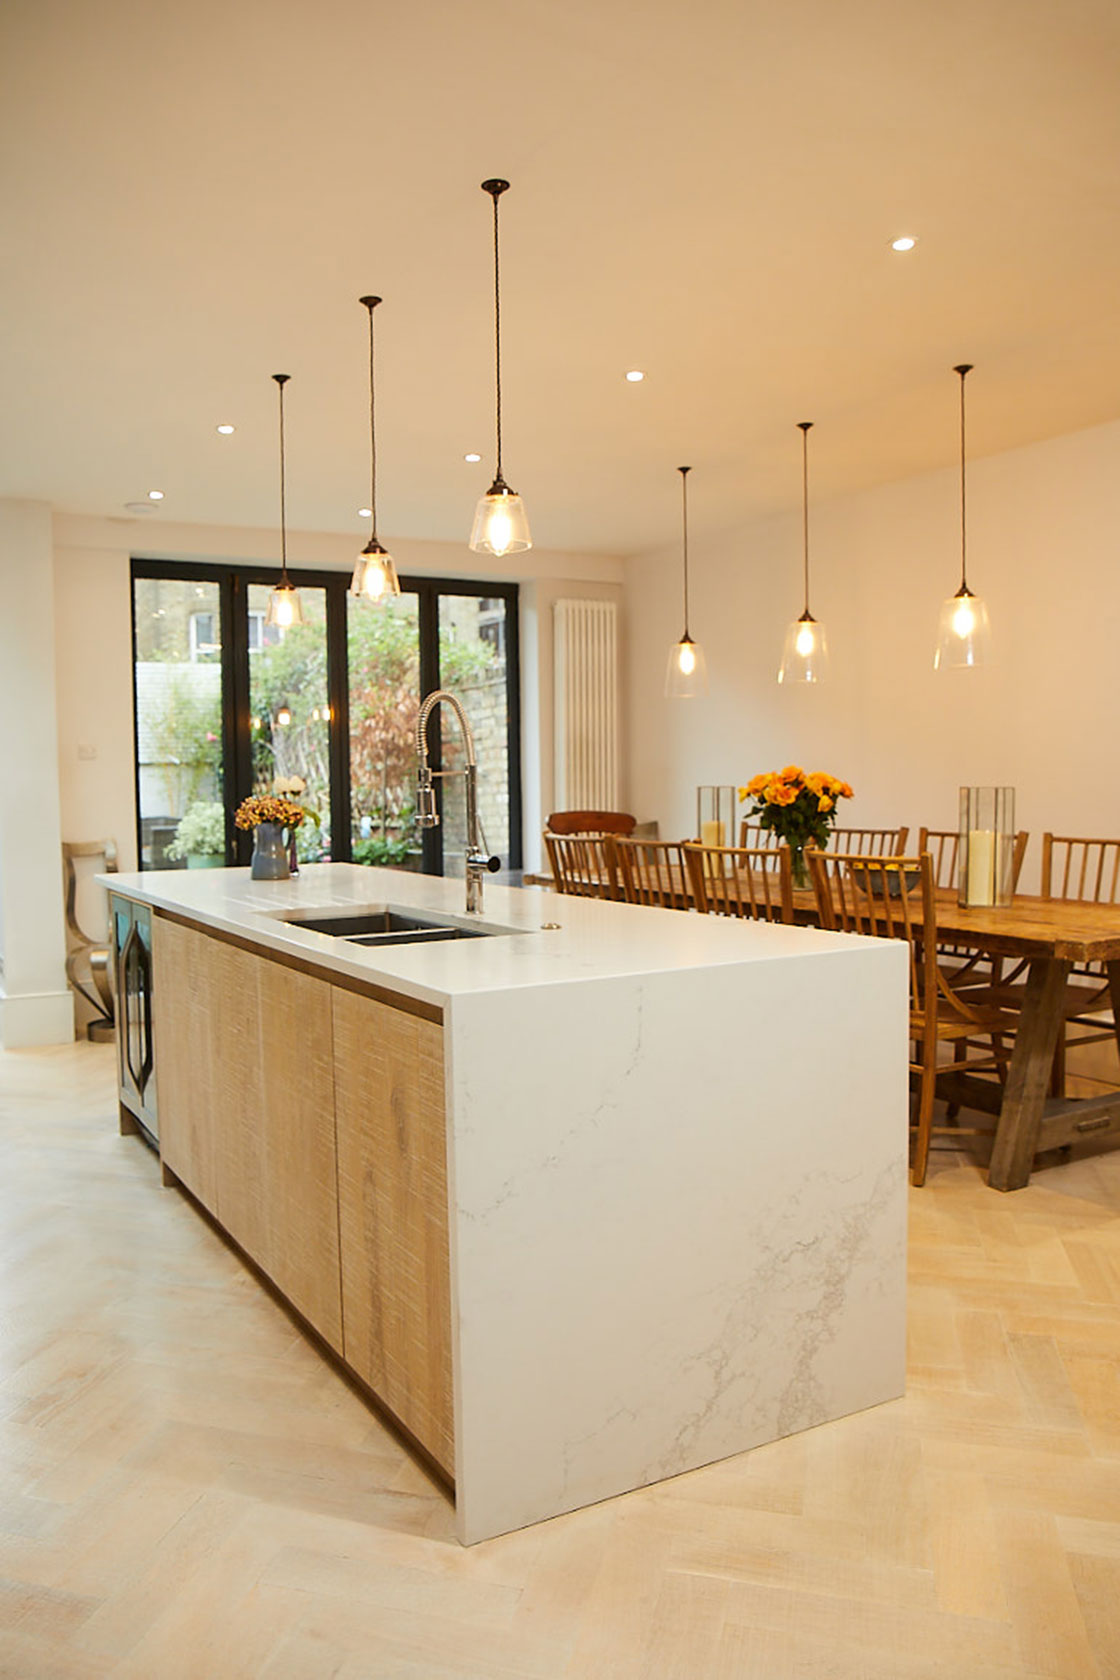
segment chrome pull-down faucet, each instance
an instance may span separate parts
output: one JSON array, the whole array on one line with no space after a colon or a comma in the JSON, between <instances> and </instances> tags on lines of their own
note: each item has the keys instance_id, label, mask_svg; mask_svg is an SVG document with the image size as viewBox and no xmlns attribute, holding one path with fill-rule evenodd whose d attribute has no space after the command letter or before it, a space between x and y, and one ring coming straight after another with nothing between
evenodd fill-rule
<instances>
[{"instance_id":1,"label":"chrome pull-down faucet","mask_svg":"<svg viewBox=\"0 0 1120 1680\"><path fill-rule=\"evenodd\" d=\"M439 819L433 782L435 776L463 775L465 779L467 838L466 869L466 909L468 913L481 913L483 906L483 880L485 873L500 870L501 859L490 855L478 812L477 789L477 765L472 731L459 701L450 691L436 690L422 700L417 723L416 741L419 766L417 812L419 827L426 828L438 827ZM466 762L463 770L433 772L429 766L426 733L430 715L441 703L450 707L458 722L463 740Z\"/></svg>"}]
</instances>

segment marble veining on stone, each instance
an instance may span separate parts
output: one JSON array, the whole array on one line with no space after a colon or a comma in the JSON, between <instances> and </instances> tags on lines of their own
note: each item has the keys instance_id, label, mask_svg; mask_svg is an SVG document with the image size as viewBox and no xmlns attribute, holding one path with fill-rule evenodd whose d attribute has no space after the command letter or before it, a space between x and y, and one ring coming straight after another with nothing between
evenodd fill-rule
<instances>
[{"instance_id":1,"label":"marble veining on stone","mask_svg":"<svg viewBox=\"0 0 1120 1680\"><path fill-rule=\"evenodd\" d=\"M443 1014L458 1533L468 1543L646 1484L897 1396L903 1386L907 1121L907 953L903 944L487 886L485 921L511 929L505 936L371 950L283 921L284 914L395 903L448 916L462 912L462 883L342 865L316 865L287 883L251 883L246 870L145 873L105 884L273 953L435 1007Z\"/></svg>"}]
</instances>

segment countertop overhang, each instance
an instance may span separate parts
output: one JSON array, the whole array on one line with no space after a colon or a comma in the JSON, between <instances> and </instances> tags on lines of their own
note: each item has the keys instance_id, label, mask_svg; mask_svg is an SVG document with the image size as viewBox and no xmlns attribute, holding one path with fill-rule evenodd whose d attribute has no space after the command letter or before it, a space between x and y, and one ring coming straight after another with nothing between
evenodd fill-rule
<instances>
[{"instance_id":1,"label":"countertop overhang","mask_svg":"<svg viewBox=\"0 0 1120 1680\"><path fill-rule=\"evenodd\" d=\"M464 913L462 880L342 863L306 864L287 881L253 881L248 869L147 871L98 877L107 888L198 924L248 941L260 948L443 1007L457 997L500 991L828 955L838 956L864 940L818 930L565 896L539 889L517 889L487 884L484 914L474 918ZM377 948L360 945L283 920L286 915L325 912L353 913L386 905L509 930L493 937Z\"/></svg>"}]
</instances>

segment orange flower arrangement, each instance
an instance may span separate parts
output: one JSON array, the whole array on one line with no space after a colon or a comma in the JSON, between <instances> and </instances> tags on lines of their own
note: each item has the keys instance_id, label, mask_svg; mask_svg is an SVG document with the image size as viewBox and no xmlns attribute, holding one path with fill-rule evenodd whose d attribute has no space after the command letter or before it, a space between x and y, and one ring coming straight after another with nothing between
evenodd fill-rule
<instances>
[{"instance_id":1,"label":"orange flower arrangement","mask_svg":"<svg viewBox=\"0 0 1120 1680\"><path fill-rule=\"evenodd\" d=\"M244 830L251 830L263 823L272 823L293 830L299 827L307 814L303 808L288 799L274 795L254 795L244 799L236 811L234 820L237 827Z\"/></svg>"},{"instance_id":2,"label":"orange flower arrangement","mask_svg":"<svg viewBox=\"0 0 1120 1680\"><path fill-rule=\"evenodd\" d=\"M826 847L839 798L853 798L853 790L847 782L824 772L807 773L796 765L787 765L782 771L759 774L738 790L740 801L751 800L755 802L747 814L748 819L757 818L763 828L775 833L790 847L795 878L801 885L805 878L803 855L805 846L811 842L821 849Z\"/></svg>"}]
</instances>

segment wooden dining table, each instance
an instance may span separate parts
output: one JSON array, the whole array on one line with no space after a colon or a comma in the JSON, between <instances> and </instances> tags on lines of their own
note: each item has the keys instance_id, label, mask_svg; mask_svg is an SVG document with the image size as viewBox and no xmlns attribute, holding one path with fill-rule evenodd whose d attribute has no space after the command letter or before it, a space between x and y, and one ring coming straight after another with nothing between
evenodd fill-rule
<instances>
[{"instance_id":1,"label":"wooden dining table","mask_svg":"<svg viewBox=\"0 0 1120 1680\"><path fill-rule=\"evenodd\" d=\"M961 907L956 892L940 889L936 893L938 944L1028 963L1028 975L1005 1084L946 1068L938 1077L938 1094L998 1117L988 1179L990 1187L1006 1192L1027 1185L1036 1155L1091 1137L1110 1136L1120 1140L1120 1090L1087 1099L1049 1095L1054 1056L1064 1027L1068 977L1072 969L1090 962L1101 964L1107 979L1115 1029L1120 1003L1120 905L1017 896L1008 907ZM800 889L793 892L796 919L817 922L814 893Z\"/></svg>"},{"instance_id":2,"label":"wooden dining table","mask_svg":"<svg viewBox=\"0 0 1120 1680\"><path fill-rule=\"evenodd\" d=\"M1092 1137L1120 1140L1120 1090L1085 1099L1049 1095L1054 1056L1064 1027L1068 977L1072 969L1091 962L1101 964L1109 987L1115 1031L1120 1003L1120 905L1017 896L1008 907L960 907L956 892L940 889L936 893L938 944L1028 962L1028 975L1006 1080L1004 1084L947 1068L938 1077L939 1094L998 1117L987 1183L1002 1192L1020 1189L1028 1183L1036 1155ZM794 919L805 923L818 921L813 891L794 889ZM679 883L683 898L693 902L687 879Z\"/></svg>"},{"instance_id":3,"label":"wooden dining table","mask_svg":"<svg viewBox=\"0 0 1120 1680\"><path fill-rule=\"evenodd\" d=\"M1091 1137L1120 1138L1120 1091L1084 1099L1048 1095L1055 1052L1064 1029L1068 978L1073 967L1098 962L1107 976L1114 1030L1120 1018L1120 905L1021 897L1005 908L959 907L955 894L938 895L938 935L945 943L1029 962L1028 976L1006 1083L1003 1088L949 1072L940 1083L948 1096L958 1095L971 1106L985 1108L999 1115L987 1182L996 1190L1011 1191L1027 1185L1036 1155Z\"/></svg>"}]
</instances>

